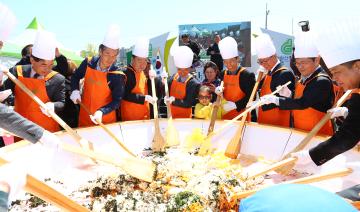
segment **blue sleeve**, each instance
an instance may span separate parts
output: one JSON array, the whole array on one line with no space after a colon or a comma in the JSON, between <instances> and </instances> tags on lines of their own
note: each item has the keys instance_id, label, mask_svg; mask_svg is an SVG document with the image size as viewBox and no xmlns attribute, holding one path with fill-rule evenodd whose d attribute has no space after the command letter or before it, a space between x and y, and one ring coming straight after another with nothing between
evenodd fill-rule
<instances>
[{"instance_id":1,"label":"blue sleeve","mask_svg":"<svg viewBox=\"0 0 360 212\"><path fill-rule=\"evenodd\" d=\"M125 87L125 76L121 74L108 74L108 85L112 93L112 101L108 104L100 108L99 110L103 112L103 114L107 114L119 108L120 104L121 101L124 95Z\"/></svg>"},{"instance_id":2,"label":"blue sleeve","mask_svg":"<svg viewBox=\"0 0 360 212\"><path fill-rule=\"evenodd\" d=\"M78 90L80 90L79 85L81 79L85 77L85 75L87 67L87 64L88 62L86 58L80 65L78 68L71 77L71 91Z\"/></svg>"},{"instance_id":3,"label":"blue sleeve","mask_svg":"<svg viewBox=\"0 0 360 212\"><path fill-rule=\"evenodd\" d=\"M9 193L1 191L0 192L0 211L8 211L8 201Z\"/></svg>"}]
</instances>

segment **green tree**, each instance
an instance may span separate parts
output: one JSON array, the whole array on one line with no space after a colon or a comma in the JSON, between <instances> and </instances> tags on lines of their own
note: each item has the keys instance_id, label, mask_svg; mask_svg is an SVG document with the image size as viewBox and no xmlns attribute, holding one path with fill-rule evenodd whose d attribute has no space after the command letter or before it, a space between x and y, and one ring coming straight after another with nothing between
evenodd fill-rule
<instances>
[{"instance_id":1,"label":"green tree","mask_svg":"<svg viewBox=\"0 0 360 212\"><path fill-rule=\"evenodd\" d=\"M97 49L94 44L89 43L89 44L86 45L86 49L81 51L80 53L82 57L91 57L97 55Z\"/></svg>"}]
</instances>

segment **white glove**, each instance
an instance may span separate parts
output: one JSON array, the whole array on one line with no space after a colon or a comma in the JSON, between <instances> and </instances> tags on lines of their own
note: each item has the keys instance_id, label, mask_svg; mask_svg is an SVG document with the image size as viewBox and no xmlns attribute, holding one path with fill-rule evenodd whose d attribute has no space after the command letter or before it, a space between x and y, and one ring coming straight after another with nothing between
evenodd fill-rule
<instances>
[{"instance_id":1,"label":"white glove","mask_svg":"<svg viewBox=\"0 0 360 212\"><path fill-rule=\"evenodd\" d=\"M55 111L54 104L55 103L50 102L46 102L48 103L45 103L46 108L44 108L40 106L40 108L43 114L44 114L49 117L51 117L50 112L50 111L54 112Z\"/></svg>"},{"instance_id":2,"label":"white glove","mask_svg":"<svg viewBox=\"0 0 360 212\"><path fill-rule=\"evenodd\" d=\"M269 72L262 66L260 66L258 70L258 73L262 72L263 74L263 76L267 74Z\"/></svg>"},{"instance_id":3,"label":"white glove","mask_svg":"<svg viewBox=\"0 0 360 212\"><path fill-rule=\"evenodd\" d=\"M103 112L99 110L98 110L92 115L90 115L90 119L91 119L93 123L97 124L102 123L102 120Z\"/></svg>"},{"instance_id":4,"label":"white glove","mask_svg":"<svg viewBox=\"0 0 360 212\"><path fill-rule=\"evenodd\" d=\"M256 104L257 104L261 101L259 99L251 102L249 102L247 103L246 108L249 108L255 105ZM261 106L261 104L258 105Z\"/></svg>"},{"instance_id":5,"label":"white glove","mask_svg":"<svg viewBox=\"0 0 360 212\"><path fill-rule=\"evenodd\" d=\"M316 172L319 168L313 161L310 156L309 154L309 150L304 150L302 151L296 152L291 154L291 157L294 157L298 158L296 162L295 163L294 169L298 171L303 171L311 173L316 173Z\"/></svg>"},{"instance_id":6,"label":"white glove","mask_svg":"<svg viewBox=\"0 0 360 212\"><path fill-rule=\"evenodd\" d=\"M0 64L0 74L2 75L5 70L7 70L7 69L4 65ZM1 77L1 79L2 79L2 78Z\"/></svg>"},{"instance_id":7,"label":"white glove","mask_svg":"<svg viewBox=\"0 0 360 212\"><path fill-rule=\"evenodd\" d=\"M0 85L2 85L3 75L3 69L0 65Z\"/></svg>"},{"instance_id":8,"label":"white glove","mask_svg":"<svg viewBox=\"0 0 360 212\"><path fill-rule=\"evenodd\" d=\"M149 95L145 95L145 101L149 102L151 104L155 104L157 102L157 98L155 97L153 97Z\"/></svg>"},{"instance_id":9,"label":"white glove","mask_svg":"<svg viewBox=\"0 0 360 212\"><path fill-rule=\"evenodd\" d=\"M337 107L330 109L326 112L331 114L331 119L338 117L342 117L346 118L348 114L348 109L345 107Z\"/></svg>"},{"instance_id":10,"label":"white glove","mask_svg":"<svg viewBox=\"0 0 360 212\"><path fill-rule=\"evenodd\" d=\"M226 113L227 112L233 110L237 108L235 103L230 101L229 101L227 102L223 105L223 108Z\"/></svg>"},{"instance_id":11,"label":"white glove","mask_svg":"<svg viewBox=\"0 0 360 212\"><path fill-rule=\"evenodd\" d=\"M11 89L6 89L8 90L1 91L0 94L0 102L2 102L6 99L8 98L8 95L9 97L12 93ZM1 83L1 78L0 81ZM1 75L1 71L0 73Z\"/></svg>"},{"instance_id":12,"label":"white glove","mask_svg":"<svg viewBox=\"0 0 360 212\"><path fill-rule=\"evenodd\" d=\"M17 195L20 191L25 186L26 182L26 174L27 176L26 166L23 165L25 164L20 164L20 163L16 161L14 162L5 164L5 165L0 166L0 181L1 183L5 183L9 185L10 189L8 201L8 205L14 200L15 200Z\"/></svg>"},{"instance_id":13,"label":"white glove","mask_svg":"<svg viewBox=\"0 0 360 212\"><path fill-rule=\"evenodd\" d=\"M279 91L279 95L287 98L290 98L292 94L292 91L286 86L285 86ZM281 86L279 86L275 89L277 89Z\"/></svg>"},{"instance_id":14,"label":"white glove","mask_svg":"<svg viewBox=\"0 0 360 212\"><path fill-rule=\"evenodd\" d=\"M54 149L57 150L59 148L60 140L56 135L46 130L45 129L42 136L39 140L43 146L50 149Z\"/></svg>"},{"instance_id":15,"label":"white glove","mask_svg":"<svg viewBox=\"0 0 360 212\"><path fill-rule=\"evenodd\" d=\"M217 95L221 95L223 93L224 87L222 86L218 86L215 88L215 92Z\"/></svg>"},{"instance_id":16,"label":"white glove","mask_svg":"<svg viewBox=\"0 0 360 212\"><path fill-rule=\"evenodd\" d=\"M74 103L74 104L78 104L78 101L81 102L81 97L80 92L79 90L75 90L71 93L70 98Z\"/></svg>"},{"instance_id":17,"label":"white glove","mask_svg":"<svg viewBox=\"0 0 360 212\"><path fill-rule=\"evenodd\" d=\"M291 154L291 157L295 157L299 159L296 161L296 165L307 165L311 163L314 163L309 154L309 151L308 150L305 150L297 152Z\"/></svg>"},{"instance_id":18,"label":"white glove","mask_svg":"<svg viewBox=\"0 0 360 212\"><path fill-rule=\"evenodd\" d=\"M273 95L266 95L261 97L260 96L260 100L262 104L263 105L272 104L276 104L278 107L279 103L279 98Z\"/></svg>"},{"instance_id":19,"label":"white glove","mask_svg":"<svg viewBox=\"0 0 360 212\"><path fill-rule=\"evenodd\" d=\"M169 97L165 96L164 98L164 102L166 105L171 104L172 104L173 101L175 101L175 97L171 96Z\"/></svg>"},{"instance_id":20,"label":"white glove","mask_svg":"<svg viewBox=\"0 0 360 212\"><path fill-rule=\"evenodd\" d=\"M168 74L164 69L161 74L161 78L168 78Z\"/></svg>"}]
</instances>

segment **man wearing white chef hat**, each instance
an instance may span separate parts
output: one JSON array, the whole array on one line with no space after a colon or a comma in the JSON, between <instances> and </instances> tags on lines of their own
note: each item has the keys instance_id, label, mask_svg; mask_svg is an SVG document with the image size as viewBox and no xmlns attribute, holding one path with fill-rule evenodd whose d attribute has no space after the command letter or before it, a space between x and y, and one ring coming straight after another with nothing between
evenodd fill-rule
<instances>
[{"instance_id":1,"label":"man wearing white chef hat","mask_svg":"<svg viewBox=\"0 0 360 212\"><path fill-rule=\"evenodd\" d=\"M255 47L258 58L258 64L265 69L259 69L259 71L263 71L265 75L259 86L260 93L260 97L264 96L271 93L276 90L277 87L286 83L289 81L292 83L287 87L290 92L281 92L275 96L281 96L292 97L291 93L293 93L295 86L295 77L293 73L285 66L280 62L276 54L276 50L274 45L269 35L267 34L260 34L255 40ZM258 122L262 124L269 124L278 126L289 127L291 126L290 115L290 111L286 110L280 110L276 104L270 104L268 105L263 105L259 107L258 116Z\"/></svg>"},{"instance_id":2,"label":"man wearing white chef hat","mask_svg":"<svg viewBox=\"0 0 360 212\"><path fill-rule=\"evenodd\" d=\"M118 109L124 92L125 76L116 64L117 56L119 52L119 26L115 25L111 25L108 30L101 45L99 47L99 56L89 57L84 60L72 76L71 81L71 88L72 92L70 98L76 104L81 101L89 110L93 114L89 116L87 112L81 107L79 115L79 126L91 126L99 122L108 123L116 122L116 109ZM80 96L80 80L84 78L84 83L83 92Z\"/></svg>"},{"instance_id":3,"label":"man wearing white chef hat","mask_svg":"<svg viewBox=\"0 0 360 212\"><path fill-rule=\"evenodd\" d=\"M139 38L136 42L132 52L132 58L131 65L128 66L125 72L127 79L125 88L125 92L123 100L121 104L121 117L122 121L139 120L143 120L150 119L150 104L154 104L158 101L152 97L151 92L151 87L149 87L148 80L144 71L146 70L149 52L149 40L145 38Z\"/></svg>"},{"instance_id":4,"label":"man wearing white chef hat","mask_svg":"<svg viewBox=\"0 0 360 212\"><path fill-rule=\"evenodd\" d=\"M180 46L175 48L173 52L174 62L176 67L178 71L173 76L169 78L168 82L169 86L169 97L165 97L164 100L165 104L171 104L171 110L173 118L192 118L192 107L196 102L196 98L199 90L200 84L198 81L189 74L191 67L193 59L193 52L189 47L185 46Z\"/></svg>"},{"instance_id":5,"label":"man wearing white chef hat","mask_svg":"<svg viewBox=\"0 0 360 212\"><path fill-rule=\"evenodd\" d=\"M224 119L232 119L241 113L245 109L246 105L249 100L251 93L255 83L255 74L240 66L240 60L237 49L238 45L235 39L231 37L226 37L219 42L219 47L221 55L223 59L226 70L222 73L220 77L224 82L224 86L222 89L220 86L215 89L215 91L218 95L223 92L223 96L228 101L222 106L226 113L221 117ZM249 118L250 121L250 115Z\"/></svg>"},{"instance_id":6,"label":"man wearing white chef hat","mask_svg":"<svg viewBox=\"0 0 360 212\"><path fill-rule=\"evenodd\" d=\"M360 141L360 51L360 26L358 22L341 22L334 25L329 29L322 32L319 36L316 42L317 47L321 56L333 75L333 79L345 90L352 89L352 94L348 102L346 107L339 107L327 111L332 114L332 118L342 116L346 118L337 132L330 138L311 149L298 152L292 155L298 157L296 164L298 167L312 165L320 166L336 156L353 148ZM346 191L340 193L340 195L353 200L360 201L360 184ZM354 161L355 165L350 166L355 173L360 173L360 161Z\"/></svg>"},{"instance_id":7,"label":"man wearing white chef hat","mask_svg":"<svg viewBox=\"0 0 360 212\"><path fill-rule=\"evenodd\" d=\"M319 54L315 44L315 38L312 32L302 32L295 36L295 50L294 55L296 63L295 63L301 75L300 81L296 83L295 87L294 98L286 97L279 97L268 95L261 97L261 101L265 104L275 104L282 110L292 110L294 124L294 128L302 130L309 131L319 122L334 103L334 90L331 78L322 68L319 64L320 60ZM319 134L332 136L333 132L333 127L331 121L329 121L320 129ZM288 93L290 96L292 92L288 88L284 88L282 92Z\"/></svg>"},{"instance_id":8,"label":"man wearing white chef hat","mask_svg":"<svg viewBox=\"0 0 360 212\"><path fill-rule=\"evenodd\" d=\"M63 76L52 70L53 63L55 56L56 43L54 34L50 33L50 32L39 30L36 36L30 60L32 65L16 66L9 71L16 77L39 98L45 103L46 108L39 108L38 104L9 79L6 80L4 84L5 89L11 89L15 96L15 109L18 113L49 131L54 132L60 130L58 123L51 118L48 111L60 112L64 108L65 100L65 80Z\"/></svg>"}]
</instances>

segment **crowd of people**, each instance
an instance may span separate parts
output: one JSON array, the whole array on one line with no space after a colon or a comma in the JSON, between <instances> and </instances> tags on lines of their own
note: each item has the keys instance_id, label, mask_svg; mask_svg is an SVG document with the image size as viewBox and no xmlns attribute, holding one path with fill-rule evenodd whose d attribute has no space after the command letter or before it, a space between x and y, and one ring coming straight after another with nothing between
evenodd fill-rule
<instances>
[{"instance_id":1,"label":"crowd of people","mask_svg":"<svg viewBox=\"0 0 360 212\"><path fill-rule=\"evenodd\" d=\"M214 105L219 107L217 119L232 119L250 106L249 102L256 80L255 74L242 66L237 43L233 37L215 38L216 45L209 52L213 60L205 64L204 70L205 80L201 82L189 73L195 59L191 45L176 47L173 54L177 73L169 77L165 70L155 80L157 99L152 95L150 78L154 76L148 58L149 39L141 39L137 41L133 50L131 63L123 70L116 66L116 59L119 52L118 33L112 29L106 33L103 41L99 47L99 55L87 58L77 67L57 50L54 39L51 34L45 31L39 32L33 45L24 47L24 57L10 72L44 102L46 107L40 107L17 85L10 79L6 80L2 86L4 90L10 89L13 94L4 100L8 104L14 106L14 111L41 127L35 135L24 135L14 132L20 136L34 141L54 139L48 134L60 130L58 123L51 118L51 112L57 113L72 127L85 127L105 123L113 123L117 121L144 120L154 118L151 112L152 105L170 105L173 118L199 118L210 119ZM311 32L304 32L295 37L294 59L300 76L295 76L294 72L285 67L278 59L273 42L267 34L263 34L256 38L255 46L262 78L259 85L257 102L261 103L257 114L253 112L249 121L309 131L319 122L326 113L330 113L332 118L341 117L342 121L336 133L334 124L331 120L323 126L319 134L331 136L328 140L309 150L294 153L298 158L297 164L312 163L319 166L336 156L354 147L360 139L360 94L359 90L360 80L360 43L347 44L345 38L338 42L316 42ZM338 97L339 90L353 89L353 93L345 106L332 108ZM332 76L326 73L320 63L321 56ZM279 93L271 95L277 88L290 81L290 85L281 89ZM164 83L168 83L169 96L165 96ZM347 51L340 53L334 49L346 46ZM29 134L28 126L19 126L15 129L23 129ZM1 122L7 123L15 121L2 117ZM8 125L0 125L10 131L15 131ZM11 114L7 109L1 109L0 117L6 111ZM323 39L335 39L336 34ZM222 101L214 103L218 96ZM90 110L90 116L84 107ZM356 36L359 32L351 32ZM343 36L340 31L338 36Z\"/></svg>"}]
</instances>

